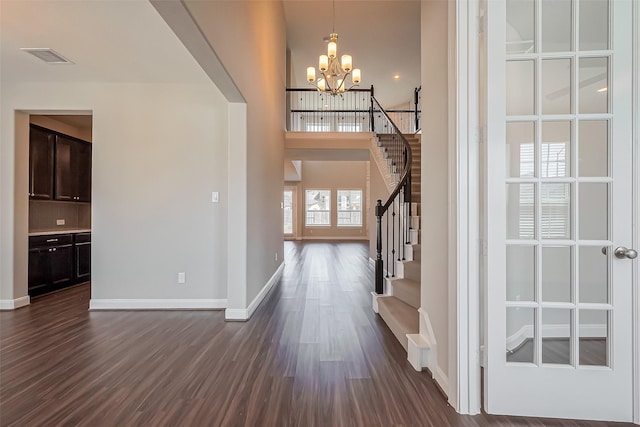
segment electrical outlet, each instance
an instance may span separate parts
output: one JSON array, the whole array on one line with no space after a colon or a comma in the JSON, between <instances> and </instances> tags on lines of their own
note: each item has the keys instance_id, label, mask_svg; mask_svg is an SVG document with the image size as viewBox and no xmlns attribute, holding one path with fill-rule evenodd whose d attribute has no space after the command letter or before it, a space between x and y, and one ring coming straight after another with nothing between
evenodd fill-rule
<instances>
[{"instance_id":1,"label":"electrical outlet","mask_svg":"<svg viewBox=\"0 0 640 427\"><path fill-rule=\"evenodd\" d=\"M186 282L186 273L184 272L179 272L178 275L178 284L185 284Z\"/></svg>"},{"instance_id":2,"label":"electrical outlet","mask_svg":"<svg viewBox=\"0 0 640 427\"><path fill-rule=\"evenodd\" d=\"M57 219L56 221L56 225L61 226L61 225L65 225L65 219Z\"/></svg>"}]
</instances>

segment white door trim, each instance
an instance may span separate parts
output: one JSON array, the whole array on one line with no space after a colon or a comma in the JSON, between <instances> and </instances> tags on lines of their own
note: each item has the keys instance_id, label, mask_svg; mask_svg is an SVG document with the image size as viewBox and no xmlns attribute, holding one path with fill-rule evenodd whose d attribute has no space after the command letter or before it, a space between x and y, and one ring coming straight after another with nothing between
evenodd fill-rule
<instances>
[{"instance_id":1,"label":"white door trim","mask_svg":"<svg viewBox=\"0 0 640 427\"><path fill-rule=\"evenodd\" d=\"M640 3L636 1L633 5L633 62L632 66L633 74L633 115L634 119L632 125L633 148L634 152L632 169L634 186L633 195L633 230L632 243L635 249L640 249L640 225L637 220L640 216L640 167ZM634 290L633 315L634 335L633 356L634 364L633 368L634 412L634 424L640 424L640 261L636 260L633 267L632 278L632 285Z\"/></svg>"},{"instance_id":2,"label":"white door trim","mask_svg":"<svg viewBox=\"0 0 640 427\"><path fill-rule=\"evenodd\" d=\"M450 116L450 192L454 198L450 212L451 228L449 232L450 264L449 302L450 306L449 348L449 401L460 414L479 414L481 409L480 354L480 232L479 174L480 154L479 97L480 90L479 69L479 30L480 0L450 2L449 19L450 24L449 45L455 49L454 54L450 56L450 74L456 77L449 82Z\"/></svg>"}]
</instances>

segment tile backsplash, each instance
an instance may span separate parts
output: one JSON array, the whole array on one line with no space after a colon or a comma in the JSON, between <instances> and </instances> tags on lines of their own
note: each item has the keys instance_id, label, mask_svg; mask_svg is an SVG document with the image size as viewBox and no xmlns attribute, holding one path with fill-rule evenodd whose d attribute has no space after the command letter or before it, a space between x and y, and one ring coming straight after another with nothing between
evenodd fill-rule
<instances>
[{"instance_id":1,"label":"tile backsplash","mask_svg":"<svg viewBox=\"0 0 640 427\"><path fill-rule=\"evenodd\" d=\"M91 229L91 205L86 203L60 202L29 200L29 232L66 230L81 229ZM64 225L57 225L57 220L64 220Z\"/></svg>"}]
</instances>

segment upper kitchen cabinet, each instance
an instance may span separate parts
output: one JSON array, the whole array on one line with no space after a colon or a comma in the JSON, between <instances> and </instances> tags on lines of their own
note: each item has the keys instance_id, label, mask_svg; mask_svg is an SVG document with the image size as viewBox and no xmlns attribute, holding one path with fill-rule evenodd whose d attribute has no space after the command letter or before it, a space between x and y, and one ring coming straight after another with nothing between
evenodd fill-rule
<instances>
[{"instance_id":1,"label":"upper kitchen cabinet","mask_svg":"<svg viewBox=\"0 0 640 427\"><path fill-rule=\"evenodd\" d=\"M49 131L37 127L31 126L30 132L29 163L29 195L31 199L48 200L54 199L54 154L55 134Z\"/></svg>"},{"instance_id":2,"label":"upper kitchen cabinet","mask_svg":"<svg viewBox=\"0 0 640 427\"><path fill-rule=\"evenodd\" d=\"M91 144L86 142L82 141L62 135L57 135L56 142L55 171L55 199L68 201L89 202L91 199Z\"/></svg>"},{"instance_id":3,"label":"upper kitchen cabinet","mask_svg":"<svg viewBox=\"0 0 640 427\"><path fill-rule=\"evenodd\" d=\"M91 202L91 194L92 147L90 143L33 125L30 130L29 195L31 199L67 201L76 202Z\"/></svg>"}]
</instances>

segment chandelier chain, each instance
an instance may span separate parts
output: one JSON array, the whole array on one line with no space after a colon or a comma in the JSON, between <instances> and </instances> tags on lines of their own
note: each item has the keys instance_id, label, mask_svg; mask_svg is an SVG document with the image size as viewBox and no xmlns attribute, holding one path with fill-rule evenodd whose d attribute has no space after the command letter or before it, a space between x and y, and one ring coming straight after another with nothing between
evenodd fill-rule
<instances>
[{"instance_id":1,"label":"chandelier chain","mask_svg":"<svg viewBox=\"0 0 640 427\"><path fill-rule=\"evenodd\" d=\"M335 0L333 0L332 7L332 33L335 33Z\"/></svg>"},{"instance_id":2,"label":"chandelier chain","mask_svg":"<svg viewBox=\"0 0 640 427\"><path fill-rule=\"evenodd\" d=\"M307 67L307 81L321 93L327 93L333 96L340 94L358 86L361 80L361 72L359 68L352 68L352 56L347 54L342 55L342 61L339 60L337 54L337 45L338 35L335 31L335 6L336 0L332 0L332 32L328 39L328 54L319 56L319 68L321 77L317 79L315 67ZM350 76L352 84L347 88L347 80Z\"/></svg>"}]
</instances>

